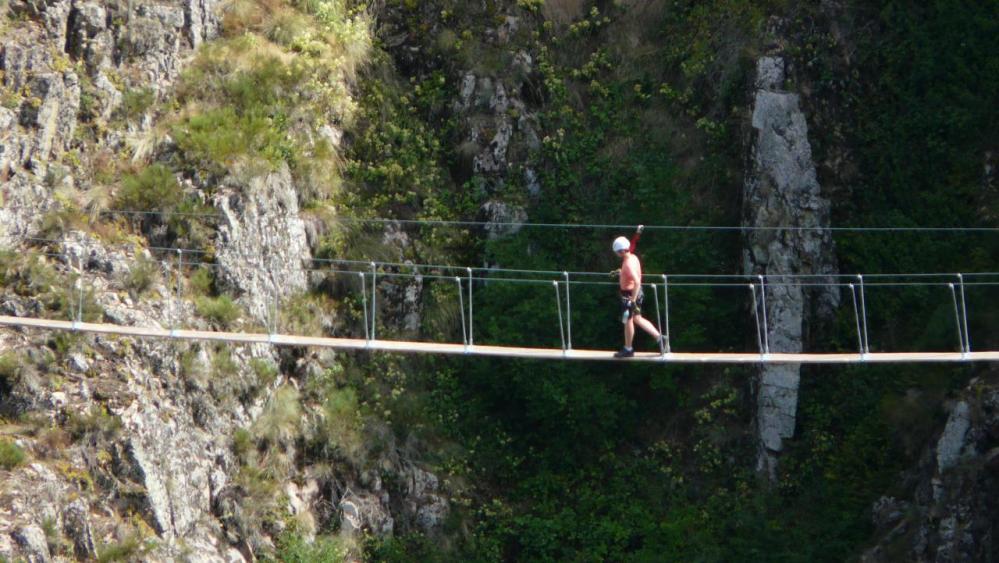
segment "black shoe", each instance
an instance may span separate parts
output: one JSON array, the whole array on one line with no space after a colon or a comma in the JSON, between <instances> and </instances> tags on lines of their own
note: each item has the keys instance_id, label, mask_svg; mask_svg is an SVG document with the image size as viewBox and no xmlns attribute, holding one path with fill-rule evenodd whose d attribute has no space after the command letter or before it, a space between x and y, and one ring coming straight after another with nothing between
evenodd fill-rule
<instances>
[{"instance_id":1,"label":"black shoe","mask_svg":"<svg viewBox=\"0 0 999 563\"><path fill-rule=\"evenodd\" d=\"M623 348L613 355L616 358L628 358L634 356L634 350L627 348Z\"/></svg>"}]
</instances>

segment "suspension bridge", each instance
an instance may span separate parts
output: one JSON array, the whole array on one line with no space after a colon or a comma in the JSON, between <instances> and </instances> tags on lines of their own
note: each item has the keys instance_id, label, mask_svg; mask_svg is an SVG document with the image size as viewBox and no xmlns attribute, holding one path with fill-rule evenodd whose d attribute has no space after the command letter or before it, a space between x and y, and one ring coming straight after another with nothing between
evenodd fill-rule
<instances>
[{"instance_id":1,"label":"suspension bridge","mask_svg":"<svg viewBox=\"0 0 999 563\"><path fill-rule=\"evenodd\" d=\"M636 352L632 358L614 358L614 351L573 347L572 322L572 294L585 286L609 286L607 292L616 291L617 282L594 280L608 273L534 270L315 258L303 271L356 277L363 314L363 334L361 338L280 333L280 300L274 296L265 332L237 332L187 329L177 314L153 327L84 322L83 313L85 265L80 257L77 302L72 318L61 320L0 315L1 326L152 338L300 347L320 347L400 353L419 353L559 360L742 364L835 364L999 361L999 351L972 351L966 294L972 288L999 287L999 273L830 274L686 274L643 276L643 287L654 299L654 323L664 336L664 345L657 352ZM949 295L956 346L949 350L921 351L870 351L866 292L874 288L937 287ZM769 336L772 321L767 318L767 292L781 287L802 289L832 287L849 297L857 345L854 350L811 352L770 349ZM756 350L707 352L675 350L670 338L670 309L685 305L669 295L681 288L741 288L749 294L751 326L755 326ZM421 278L455 284L461 327L461 342L434 342L378 338L378 282L394 278ZM549 286L551 293L551 311L541 312L557 323L560 347L475 342L475 286L504 283ZM180 300L183 267L218 267L216 263L184 259L205 254L201 250L153 247L149 250L177 257L172 267L176 278L176 301ZM961 228L902 228L897 230L943 230L961 232ZM58 244L60 240L29 238L35 244ZM245 256L246 264L263 264L260 256ZM69 266L69 257L61 253L40 253L64 259ZM703 227L711 229L747 230L746 227ZM962 230L992 232L999 229L985 228ZM170 271L170 260L162 258L163 268ZM588 225L597 228L620 228L616 225ZM469 225L477 222L430 222ZM649 230L673 228L668 226L650 226ZM858 227L841 229L890 229ZM264 266L243 266L259 269Z\"/></svg>"}]
</instances>

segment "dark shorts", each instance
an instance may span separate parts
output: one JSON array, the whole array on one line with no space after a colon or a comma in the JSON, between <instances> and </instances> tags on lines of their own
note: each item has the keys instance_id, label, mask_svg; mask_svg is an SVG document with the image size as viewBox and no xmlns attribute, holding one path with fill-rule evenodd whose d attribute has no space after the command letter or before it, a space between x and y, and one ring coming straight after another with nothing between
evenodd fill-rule
<instances>
[{"instance_id":1,"label":"dark shorts","mask_svg":"<svg viewBox=\"0 0 999 563\"><path fill-rule=\"evenodd\" d=\"M641 315L641 307L644 301L644 294L642 290L640 290L636 299L631 307L631 312L632 316L637 316ZM628 304L632 294L631 291L620 290L621 311L622 313L629 308Z\"/></svg>"}]
</instances>

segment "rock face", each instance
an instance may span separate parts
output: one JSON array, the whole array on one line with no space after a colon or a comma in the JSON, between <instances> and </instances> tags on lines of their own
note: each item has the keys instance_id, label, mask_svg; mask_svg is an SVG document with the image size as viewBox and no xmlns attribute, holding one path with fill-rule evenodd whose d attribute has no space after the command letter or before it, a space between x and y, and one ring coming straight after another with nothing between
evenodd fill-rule
<instances>
[{"instance_id":1,"label":"rock face","mask_svg":"<svg viewBox=\"0 0 999 563\"><path fill-rule=\"evenodd\" d=\"M175 0L157 4L107 4L61 0L13 0L0 6L0 18L15 18L17 23L5 31L0 51L0 92L4 101L0 111L0 213L0 245L9 246L36 231L46 210L53 206L52 180L62 174L50 174L50 169L72 151L69 168L88 162L98 152L94 146L85 146L74 135L81 123L95 126L94 131L104 130L126 92L148 89L156 95L170 87L194 47L219 33L217 0ZM102 133L96 142L112 151L122 151L120 135Z\"/></svg>"},{"instance_id":2,"label":"rock face","mask_svg":"<svg viewBox=\"0 0 999 563\"><path fill-rule=\"evenodd\" d=\"M341 535L347 537L367 532L383 536L392 536L400 527L404 532L415 529L425 533L433 533L440 529L450 510L444 490L437 476L419 467L402 456L393 439L389 437L390 448L378 461L381 471L365 470L354 478L350 478L339 496L338 508L340 517ZM384 477L392 479L393 485L389 485Z\"/></svg>"},{"instance_id":3,"label":"rock face","mask_svg":"<svg viewBox=\"0 0 999 563\"><path fill-rule=\"evenodd\" d=\"M218 229L218 252L216 256L221 281L224 285L241 293L240 301L245 305L253 317L268 322L272 321L273 313L281 299L307 288L307 277L304 268L309 265L310 255L304 222L299 216L298 196L287 165L282 163L278 170L242 183L230 178L225 181L212 200L223 216Z\"/></svg>"},{"instance_id":4,"label":"rock face","mask_svg":"<svg viewBox=\"0 0 999 563\"><path fill-rule=\"evenodd\" d=\"M491 195L513 179L521 181L525 187L525 195L535 197L540 191L536 173L527 160L527 154L511 150L514 146L536 151L540 146L536 119L518 95L522 88L518 85L510 89L498 78L467 73L463 78L459 98L454 109L463 118L466 125L467 137L460 151L470 158L470 166L458 175L477 178L486 195ZM526 220L525 209L489 199L483 206L482 213L489 224L486 228L490 238L504 234L510 229L492 225L498 214L497 206L503 206L501 214ZM529 54L521 52L514 57L514 63L522 68L521 76L526 77L531 71L533 63Z\"/></svg>"},{"instance_id":5,"label":"rock face","mask_svg":"<svg viewBox=\"0 0 999 563\"><path fill-rule=\"evenodd\" d=\"M95 337L88 340L89 357L69 353L63 367L48 369L68 382L57 391L42 383L16 385L8 396L0 397L0 406L19 404L59 420L75 417L95 417L114 422L113 438L90 438L56 457L55 465L63 468L60 475L41 462L13 473L0 487L0 506L13 508L13 515L0 515L0 538L8 533L16 549L5 553L0 540L0 555L14 558L39 553L29 534L18 540L18 529L48 521L66 538L76 557L93 558L98 549L97 537L114 539L118 511L138 514L157 536L157 547L150 557L171 560L192 549L198 561L232 561L232 549L221 540L220 525L212 516L212 499L228 484L232 463L230 434L237 428L248 426L259 412L267 394L250 365L251 357L276 362L274 352L266 347L239 348L225 353L231 372L222 377L207 348L195 347L187 351L191 361L182 362L184 349L175 343ZM109 323L144 326L164 326L170 319L170 311L180 311L194 326L206 327L191 314L192 308L187 302L178 302L159 276L148 291L163 298L133 300L122 286L143 253L104 246L101 241L76 231L65 234L59 253L68 268L83 264L86 289L92 292ZM16 333L2 348L34 350L39 346L26 335ZM95 481L105 490L93 508L85 499L92 493ZM16 299L5 295L2 302L5 309L31 308L30 304L17 305Z\"/></svg>"},{"instance_id":6,"label":"rock face","mask_svg":"<svg viewBox=\"0 0 999 563\"><path fill-rule=\"evenodd\" d=\"M807 134L807 125L796 94L780 91L784 78L784 60L779 57L763 57L758 61L755 99L752 120L753 135L751 160L744 188L744 226L769 228L783 226L811 228L829 226L829 202L821 196ZM767 339L770 352L801 352L808 315L813 310L819 315L829 315L839 304L839 295L834 289L805 292L784 274L822 274L835 272L834 252L830 232L817 230L751 230L746 237L743 264L744 274L764 275L767 281L766 296ZM757 469L773 478L783 441L794 434L800 372L798 364L762 367L758 378L756 418L759 442Z\"/></svg>"},{"instance_id":7,"label":"rock face","mask_svg":"<svg viewBox=\"0 0 999 563\"><path fill-rule=\"evenodd\" d=\"M77 499L68 505L64 511L63 516L66 532L72 542L74 555L79 559L94 559L97 555L96 542L92 530L89 508L86 502L81 499Z\"/></svg>"},{"instance_id":8,"label":"rock face","mask_svg":"<svg viewBox=\"0 0 999 563\"><path fill-rule=\"evenodd\" d=\"M508 184L523 186L523 196L536 197L541 190L531 155L541 148L538 118L529 106L524 94L529 78L534 72L535 61L527 51L511 49L517 34L522 32L519 18L509 15L498 19L497 27L486 30L483 43L495 51L496 56L507 59L502 73L488 74L469 71L462 76L458 99L454 104L453 110L461 119L464 127L464 141L458 151L465 159L455 175L458 182L473 179L473 185L485 192L481 194L487 198L481 209L489 239L516 231L493 223L499 219L512 217L526 222L526 212L523 207L501 202L493 196Z\"/></svg>"},{"instance_id":9,"label":"rock face","mask_svg":"<svg viewBox=\"0 0 999 563\"><path fill-rule=\"evenodd\" d=\"M904 499L881 497L872 508L872 520L877 529L876 540L860 559L866 562L897 561L901 560L946 562L969 561L995 561L999 515L999 479L999 386L976 379L972 381L951 408L946 424L936 441L923 452L918 466L903 474L899 480L909 496Z\"/></svg>"}]
</instances>

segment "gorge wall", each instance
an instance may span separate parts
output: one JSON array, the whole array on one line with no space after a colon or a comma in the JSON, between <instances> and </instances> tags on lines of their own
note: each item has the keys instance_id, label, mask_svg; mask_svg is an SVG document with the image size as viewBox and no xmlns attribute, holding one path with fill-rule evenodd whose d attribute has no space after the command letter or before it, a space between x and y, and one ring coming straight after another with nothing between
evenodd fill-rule
<instances>
[{"instance_id":1,"label":"gorge wall","mask_svg":"<svg viewBox=\"0 0 999 563\"><path fill-rule=\"evenodd\" d=\"M770 352L801 352L806 338L806 327L812 313L829 316L839 304L839 293L834 287L805 291L796 278L782 276L789 274L830 274L836 271L831 232L817 229L829 226L830 204L822 195L816 176L805 117L800 108L798 94L784 91L785 59L780 56L765 56L758 59L752 113L752 150L743 193L743 225L754 229L747 232L743 256L743 273L763 276L766 281L766 331ZM799 365L774 365L760 368L756 389L756 423L758 439L757 470L774 479L779 455L783 448L783 441L794 436L801 369ZM812 282L832 279L819 277Z\"/></svg>"}]
</instances>

